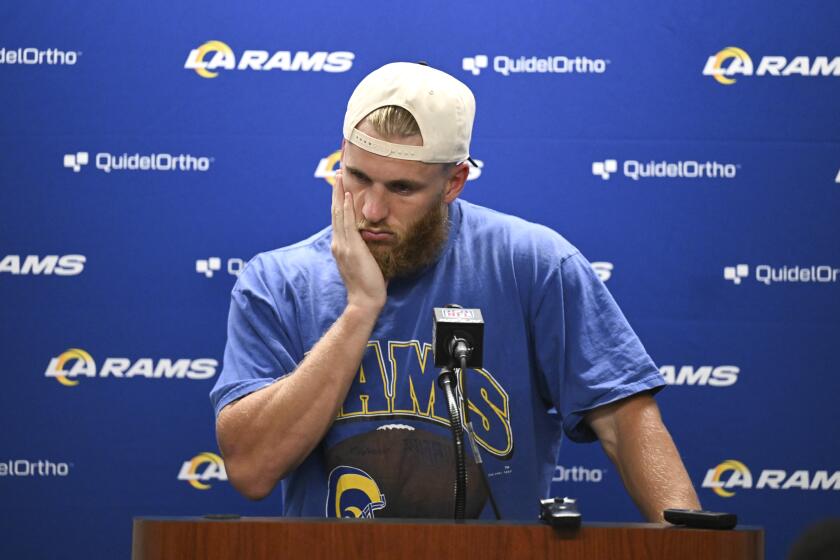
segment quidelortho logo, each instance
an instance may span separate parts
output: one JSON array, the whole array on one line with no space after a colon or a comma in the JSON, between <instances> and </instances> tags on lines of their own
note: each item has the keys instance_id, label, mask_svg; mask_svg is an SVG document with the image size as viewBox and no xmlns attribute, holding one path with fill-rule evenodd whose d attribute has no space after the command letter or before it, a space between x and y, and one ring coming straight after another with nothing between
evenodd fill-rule
<instances>
[{"instance_id":1,"label":"quidelortho logo","mask_svg":"<svg viewBox=\"0 0 840 560\"><path fill-rule=\"evenodd\" d=\"M344 51L318 51L314 52L304 51L290 51L244 50L238 55L226 43L216 40L211 40L190 51L184 65L185 69L193 70L202 78L214 78L218 76L218 70L261 71L277 70L287 72L321 72L336 73L345 72L351 69L355 56L354 52Z\"/></svg>"},{"instance_id":2,"label":"quidelortho logo","mask_svg":"<svg viewBox=\"0 0 840 560\"><path fill-rule=\"evenodd\" d=\"M152 153L148 154L132 153L113 154L108 152L98 152L94 158L95 168L106 173L121 171L157 171L204 172L208 171L215 158L211 156L199 156L190 154ZM77 173L90 162L89 152L74 152L63 155L63 166Z\"/></svg>"},{"instance_id":3,"label":"quidelortho logo","mask_svg":"<svg viewBox=\"0 0 840 560\"><path fill-rule=\"evenodd\" d=\"M734 496L737 489L762 490L792 490L790 489L833 491L840 490L840 471L816 470L817 471L801 470L789 471L778 469L762 469L755 484L752 473L745 464L737 460L729 459L708 470L702 483L702 487L711 489L719 496L728 498Z\"/></svg>"},{"instance_id":4,"label":"quidelortho logo","mask_svg":"<svg viewBox=\"0 0 840 560\"><path fill-rule=\"evenodd\" d=\"M740 264L735 266L730 266L724 267L724 278L731 281L737 285L741 284L742 280L749 277L749 265L744 264Z\"/></svg>"},{"instance_id":5,"label":"quidelortho logo","mask_svg":"<svg viewBox=\"0 0 840 560\"><path fill-rule=\"evenodd\" d=\"M6 48L4 47L0 49L0 64L7 64L12 65L16 64L27 65L48 65L71 66L75 65L82 54L82 51L65 51L55 48L41 49L33 47L19 48Z\"/></svg>"},{"instance_id":6,"label":"quidelortho logo","mask_svg":"<svg viewBox=\"0 0 840 560\"><path fill-rule=\"evenodd\" d=\"M464 57L462 60L462 69L470 72L474 75L479 75L482 70L488 68L489 62L487 55L477 55L472 57Z\"/></svg>"},{"instance_id":7,"label":"quidelortho logo","mask_svg":"<svg viewBox=\"0 0 840 560\"><path fill-rule=\"evenodd\" d=\"M314 174L314 178L325 179L332 187L335 182L335 174L340 165L341 150L337 150L328 156L320 159L316 167ZM484 168L484 161L473 159L477 166L469 165L469 174L467 180L469 181L477 179L481 174Z\"/></svg>"},{"instance_id":8,"label":"quidelortho logo","mask_svg":"<svg viewBox=\"0 0 840 560\"><path fill-rule=\"evenodd\" d=\"M752 266L748 264L739 264L731 266L725 266L723 272L724 279L730 281L737 286L748 280L755 281L767 286L779 284L821 284L826 285L837 284L840 273L840 269L828 264L804 266L796 265L789 265L775 266L767 264Z\"/></svg>"},{"instance_id":9,"label":"quidelortho logo","mask_svg":"<svg viewBox=\"0 0 840 560\"><path fill-rule=\"evenodd\" d=\"M552 477L552 482L576 482L599 483L603 481L606 470L598 468L588 468L581 466L574 466L570 467L557 465Z\"/></svg>"},{"instance_id":10,"label":"quidelortho logo","mask_svg":"<svg viewBox=\"0 0 840 560\"><path fill-rule=\"evenodd\" d=\"M604 180L610 179L611 175L617 172L617 160L612 159L601 161L592 162L592 171L593 175L599 176Z\"/></svg>"},{"instance_id":11,"label":"quidelortho logo","mask_svg":"<svg viewBox=\"0 0 840 560\"><path fill-rule=\"evenodd\" d=\"M83 272L86 261L86 256L77 254L65 255L13 255L4 255L0 263L0 274L6 273L14 275L41 275L76 276Z\"/></svg>"},{"instance_id":12,"label":"quidelortho logo","mask_svg":"<svg viewBox=\"0 0 840 560\"><path fill-rule=\"evenodd\" d=\"M81 168L89 163L89 156L88 152L75 152L77 153L65 154L64 157L63 164L65 168L73 169L76 173L80 172Z\"/></svg>"},{"instance_id":13,"label":"quidelortho logo","mask_svg":"<svg viewBox=\"0 0 840 560\"><path fill-rule=\"evenodd\" d=\"M731 365L711 366L705 365L701 366L685 365L680 366L672 365L662 365L659 369L667 384L674 385L706 386L717 387L728 387L733 385L737 382L740 370L737 366Z\"/></svg>"},{"instance_id":14,"label":"quidelortho logo","mask_svg":"<svg viewBox=\"0 0 840 560\"><path fill-rule=\"evenodd\" d=\"M101 367L97 366L92 356L83 349L72 348L51 359L45 371L45 377L54 378L63 385L69 387L77 386L81 377L93 379L100 378L112 378L121 379L139 377L150 379L177 379L204 380L212 378L216 373L218 366L218 360L210 358L191 359L147 358L132 359L121 357L110 357L105 359Z\"/></svg>"},{"instance_id":15,"label":"quidelortho logo","mask_svg":"<svg viewBox=\"0 0 840 560\"><path fill-rule=\"evenodd\" d=\"M733 85L739 76L764 76L783 77L792 76L815 77L840 76L840 56L817 56L813 57L803 56L796 56L789 58L785 56L762 56L756 69L750 56L744 50L737 47L730 46L723 49L717 53L708 57L703 70L703 75L710 76L723 85Z\"/></svg>"},{"instance_id":16,"label":"quidelortho logo","mask_svg":"<svg viewBox=\"0 0 840 560\"><path fill-rule=\"evenodd\" d=\"M202 274L207 278L212 278L216 272L220 272L222 269L223 259L219 257L209 257L205 259L197 259L195 263L195 269L197 273ZM232 276L239 276L247 263L246 260L239 258L229 258L224 261L226 273Z\"/></svg>"},{"instance_id":17,"label":"quidelortho logo","mask_svg":"<svg viewBox=\"0 0 840 560\"><path fill-rule=\"evenodd\" d=\"M228 480L224 464L222 458L217 454L210 452L202 452L191 459L184 462L181 467L177 479L182 481L186 481L195 488L201 490L207 490L212 486L209 482L213 480L227 481Z\"/></svg>"},{"instance_id":18,"label":"quidelortho logo","mask_svg":"<svg viewBox=\"0 0 840 560\"><path fill-rule=\"evenodd\" d=\"M651 179L671 178L688 179L734 179L741 165L732 163L724 163L716 161L681 160L677 161L656 160L643 161L632 159L624 160L621 166L622 175L636 181ZM591 169L593 175L607 181L619 172L619 161L615 159L607 159L592 162Z\"/></svg>"},{"instance_id":19,"label":"quidelortho logo","mask_svg":"<svg viewBox=\"0 0 840 560\"><path fill-rule=\"evenodd\" d=\"M47 460L10 459L0 463L0 477L64 477L68 476L74 463L58 462Z\"/></svg>"},{"instance_id":20,"label":"quidelortho logo","mask_svg":"<svg viewBox=\"0 0 840 560\"><path fill-rule=\"evenodd\" d=\"M462 58L462 69L477 76L484 70L491 70L506 77L517 74L604 74L611 60L582 56L571 56L559 55L542 57L534 56L525 56L513 57L505 55L499 55L493 56L491 66L489 57L486 53Z\"/></svg>"}]
</instances>

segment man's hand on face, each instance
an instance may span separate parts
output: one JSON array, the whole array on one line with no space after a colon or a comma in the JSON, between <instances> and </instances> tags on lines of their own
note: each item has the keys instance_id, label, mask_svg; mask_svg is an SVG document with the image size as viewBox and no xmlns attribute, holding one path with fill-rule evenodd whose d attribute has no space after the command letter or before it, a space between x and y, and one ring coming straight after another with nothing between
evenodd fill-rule
<instances>
[{"instance_id":1,"label":"man's hand on face","mask_svg":"<svg viewBox=\"0 0 840 560\"><path fill-rule=\"evenodd\" d=\"M349 192L345 192L342 180L342 171L336 171L332 200L332 219L333 235L331 249L346 288L348 307L355 307L362 310L379 312L384 307L387 296L385 279L378 265L358 230L353 195Z\"/></svg>"}]
</instances>

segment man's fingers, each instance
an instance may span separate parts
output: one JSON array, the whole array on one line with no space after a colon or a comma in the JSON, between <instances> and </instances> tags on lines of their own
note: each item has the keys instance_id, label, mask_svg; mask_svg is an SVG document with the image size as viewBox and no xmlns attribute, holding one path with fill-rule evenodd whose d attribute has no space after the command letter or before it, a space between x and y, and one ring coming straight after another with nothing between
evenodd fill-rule
<instances>
[{"instance_id":1,"label":"man's fingers","mask_svg":"<svg viewBox=\"0 0 840 560\"><path fill-rule=\"evenodd\" d=\"M354 199L352 193L346 191L344 199L344 217L345 239L349 241L355 239L355 236L360 236L356 228L356 222L357 222L355 214Z\"/></svg>"},{"instance_id":2,"label":"man's fingers","mask_svg":"<svg viewBox=\"0 0 840 560\"><path fill-rule=\"evenodd\" d=\"M331 210L332 216L333 236L339 240L345 239L344 220L344 193L343 184L341 178L341 171L336 172L333 188L332 206Z\"/></svg>"}]
</instances>

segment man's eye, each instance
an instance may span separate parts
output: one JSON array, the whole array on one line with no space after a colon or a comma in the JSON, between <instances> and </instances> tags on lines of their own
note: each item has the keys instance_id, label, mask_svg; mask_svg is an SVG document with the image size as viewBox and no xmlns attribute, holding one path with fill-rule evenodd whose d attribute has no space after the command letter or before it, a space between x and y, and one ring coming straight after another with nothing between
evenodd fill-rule
<instances>
[{"instance_id":1,"label":"man's eye","mask_svg":"<svg viewBox=\"0 0 840 560\"><path fill-rule=\"evenodd\" d=\"M391 190L397 193L402 194L409 194L414 192L414 188L407 184L403 184L399 183L395 184L391 187Z\"/></svg>"}]
</instances>

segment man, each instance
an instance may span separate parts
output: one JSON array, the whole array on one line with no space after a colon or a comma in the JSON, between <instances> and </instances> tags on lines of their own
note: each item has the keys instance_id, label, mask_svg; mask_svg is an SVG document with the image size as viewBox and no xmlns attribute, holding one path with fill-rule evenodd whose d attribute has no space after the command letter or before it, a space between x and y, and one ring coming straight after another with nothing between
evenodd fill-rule
<instances>
[{"instance_id":1,"label":"man","mask_svg":"<svg viewBox=\"0 0 840 560\"><path fill-rule=\"evenodd\" d=\"M482 310L486 322L484 368L467 370L471 416L491 488L505 519L536 519L539 498L547 497L562 431L575 441L599 440L621 474L627 489L648 520L660 521L664 507L699 508L696 495L652 396L664 381L616 305L581 253L552 230L458 200L468 175L469 146L476 103L470 90L455 78L421 64L388 64L364 78L351 96L344 122L341 164L332 193L332 226L299 243L254 257L233 289L224 369L211 395L217 414L217 436L231 483L249 498L263 498L282 480L287 515L343 517L452 517L453 454L443 394L436 386L430 346L432 308L454 303ZM485 489L471 463L467 509L469 516L490 516Z\"/></svg>"}]
</instances>

